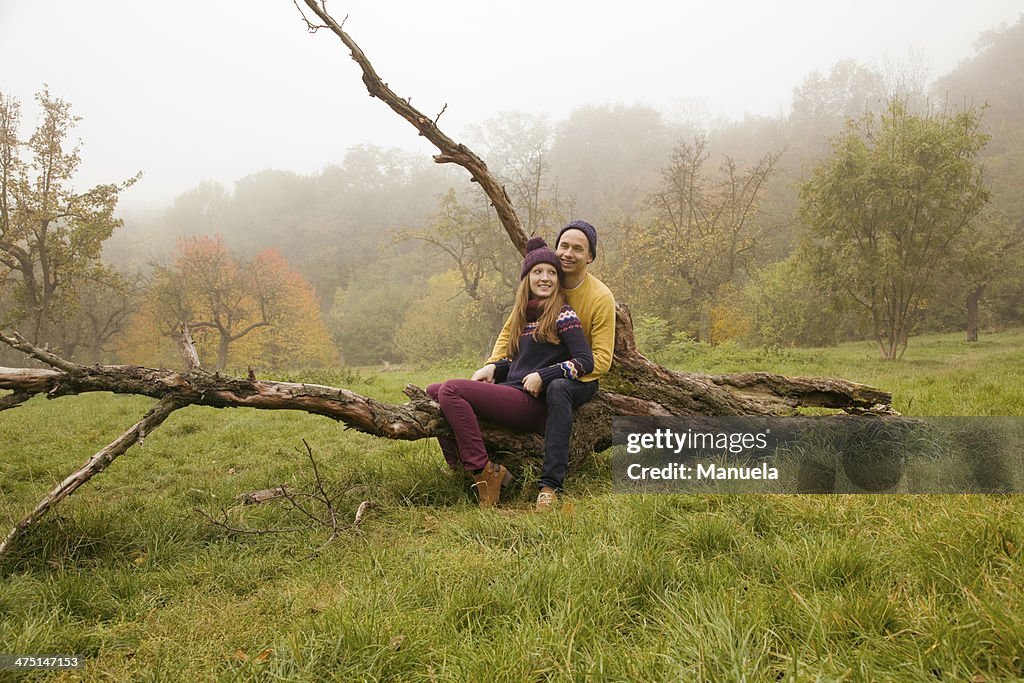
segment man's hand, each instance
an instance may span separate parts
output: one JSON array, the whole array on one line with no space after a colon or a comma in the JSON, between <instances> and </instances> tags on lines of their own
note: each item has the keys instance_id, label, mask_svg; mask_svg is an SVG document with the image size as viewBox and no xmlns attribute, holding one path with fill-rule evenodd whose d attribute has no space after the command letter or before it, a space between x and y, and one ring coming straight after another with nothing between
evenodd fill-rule
<instances>
[{"instance_id":1,"label":"man's hand","mask_svg":"<svg viewBox=\"0 0 1024 683\"><path fill-rule=\"evenodd\" d=\"M471 378L472 381L480 381L494 384L494 377L495 365L491 364L488 364L474 372Z\"/></svg>"},{"instance_id":2,"label":"man's hand","mask_svg":"<svg viewBox=\"0 0 1024 683\"><path fill-rule=\"evenodd\" d=\"M529 374L522 380L522 384L525 390L534 397L539 397L544 385L543 380L537 371Z\"/></svg>"}]
</instances>

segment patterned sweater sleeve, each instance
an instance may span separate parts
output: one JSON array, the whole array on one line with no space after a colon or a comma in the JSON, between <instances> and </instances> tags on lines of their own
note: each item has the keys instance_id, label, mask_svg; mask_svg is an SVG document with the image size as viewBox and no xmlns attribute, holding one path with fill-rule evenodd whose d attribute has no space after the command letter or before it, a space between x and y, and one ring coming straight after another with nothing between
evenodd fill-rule
<instances>
[{"instance_id":1,"label":"patterned sweater sleeve","mask_svg":"<svg viewBox=\"0 0 1024 683\"><path fill-rule=\"evenodd\" d=\"M570 357L569 359L541 369L537 371L546 385L557 378L578 379L594 370L594 356L583 332L582 326L575 312L570 306L566 305L561 310L557 323L559 336L569 349Z\"/></svg>"}]
</instances>

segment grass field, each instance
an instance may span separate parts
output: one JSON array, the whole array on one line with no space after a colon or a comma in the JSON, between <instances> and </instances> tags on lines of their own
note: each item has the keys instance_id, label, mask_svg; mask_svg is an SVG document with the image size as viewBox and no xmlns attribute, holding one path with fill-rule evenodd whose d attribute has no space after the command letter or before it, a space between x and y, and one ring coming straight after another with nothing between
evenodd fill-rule
<instances>
[{"instance_id":1,"label":"grass field","mask_svg":"<svg viewBox=\"0 0 1024 683\"><path fill-rule=\"evenodd\" d=\"M174 414L162 427L65 502L28 536L0 569L0 653L85 655L85 670L29 677L71 680L312 680L479 681L502 680L990 681L1024 679L1024 503L1020 496L613 496L606 454L571 476L566 506L549 516L530 513L534 487L517 482L498 510L479 511L463 478L448 473L433 442L394 443L346 431L329 420L296 413L190 407ZM868 343L823 350L749 351L721 348L684 357L685 369L712 372L767 370L796 375L835 375L891 389L900 412L922 415L1024 415L1024 329L989 335L969 346L954 335L914 338L902 363L881 363ZM5 531L60 479L137 420L153 400L97 394L49 401L39 398L0 414L0 519ZM324 528L274 535L235 535L206 521L194 508L217 514L242 492L283 484L309 492L314 481L301 440L311 445L341 514L350 520L361 500L375 503L358 530L347 529L330 544ZM390 401L402 401L401 386L461 375L471 368L452 366L425 371L309 373L280 377L339 385ZM283 503L230 509L234 522L258 528L302 525L304 518Z\"/></svg>"}]
</instances>

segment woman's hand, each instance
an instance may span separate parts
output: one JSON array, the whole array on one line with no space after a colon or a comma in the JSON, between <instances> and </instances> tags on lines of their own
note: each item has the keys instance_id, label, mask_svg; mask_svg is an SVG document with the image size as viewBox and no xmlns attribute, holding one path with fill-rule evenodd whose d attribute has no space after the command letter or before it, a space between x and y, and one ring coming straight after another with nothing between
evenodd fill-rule
<instances>
[{"instance_id":1,"label":"woman's hand","mask_svg":"<svg viewBox=\"0 0 1024 683\"><path fill-rule=\"evenodd\" d=\"M473 381L480 381L488 383L494 383L495 364L488 364L474 372L470 379Z\"/></svg>"},{"instance_id":2,"label":"woman's hand","mask_svg":"<svg viewBox=\"0 0 1024 683\"><path fill-rule=\"evenodd\" d=\"M537 371L529 374L522 380L522 384L527 393L538 398L544 385L543 380Z\"/></svg>"}]
</instances>

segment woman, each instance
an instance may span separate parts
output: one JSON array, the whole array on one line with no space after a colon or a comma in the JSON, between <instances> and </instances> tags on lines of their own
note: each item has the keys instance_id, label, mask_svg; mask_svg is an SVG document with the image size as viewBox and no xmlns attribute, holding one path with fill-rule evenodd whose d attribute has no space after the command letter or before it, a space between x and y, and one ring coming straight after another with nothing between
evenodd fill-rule
<instances>
[{"instance_id":1,"label":"woman","mask_svg":"<svg viewBox=\"0 0 1024 683\"><path fill-rule=\"evenodd\" d=\"M529 239L512 314L513 328L521 330L520 336L511 336L505 358L479 369L470 380L456 379L427 387L427 393L438 402L455 435L455 440L438 437L445 457L452 469L463 468L472 473L481 508L493 506L499 500L501 487L510 483L512 478L505 466L489 461L480 430L478 419L517 430L543 433L546 419L546 406L543 396L546 385L556 378L578 378L592 371L594 364L592 353L575 312L566 302L561 289L561 262L541 237Z\"/></svg>"}]
</instances>

